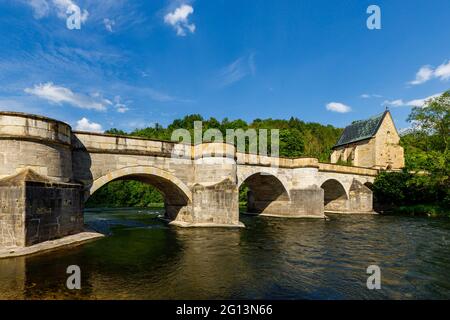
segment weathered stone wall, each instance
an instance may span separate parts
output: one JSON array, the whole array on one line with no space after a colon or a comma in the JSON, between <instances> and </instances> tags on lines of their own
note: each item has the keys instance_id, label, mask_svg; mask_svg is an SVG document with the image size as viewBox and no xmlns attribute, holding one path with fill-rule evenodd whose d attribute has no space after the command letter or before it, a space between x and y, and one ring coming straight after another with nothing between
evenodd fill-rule
<instances>
[{"instance_id":1,"label":"weathered stone wall","mask_svg":"<svg viewBox=\"0 0 450 320\"><path fill-rule=\"evenodd\" d=\"M0 179L17 173L26 168L31 168L39 174L44 175L55 181L66 182L72 180L72 168L71 159L72 155L70 146L71 142L71 130L70 126L61 122L51 119L43 117L19 113L5 112L0 112Z\"/></svg>"},{"instance_id":2,"label":"weathered stone wall","mask_svg":"<svg viewBox=\"0 0 450 320\"><path fill-rule=\"evenodd\" d=\"M29 246L33 244L78 233L83 230L83 210L82 187L81 185L55 183L48 183L29 181L24 181L19 185L4 185L0 186L0 245L5 246Z\"/></svg>"},{"instance_id":3,"label":"weathered stone wall","mask_svg":"<svg viewBox=\"0 0 450 320\"><path fill-rule=\"evenodd\" d=\"M72 153L70 147L62 145L52 144L44 144L39 142L22 140L2 139L0 136L0 179L17 173L27 168L32 169L38 173L58 182L70 182L72 175L72 162L71 164Z\"/></svg>"},{"instance_id":4,"label":"weathered stone wall","mask_svg":"<svg viewBox=\"0 0 450 320\"><path fill-rule=\"evenodd\" d=\"M229 179L226 179L216 184L206 186L198 184L194 185L193 190L193 221L197 224L203 224L237 226L241 225L239 221L238 190L235 183Z\"/></svg>"},{"instance_id":5,"label":"weathered stone wall","mask_svg":"<svg viewBox=\"0 0 450 320\"><path fill-rule=\"evenodd\" d=\"M398 134L391 116L390 113L388 113L381 124L379 129L375 137L375 167L382 169L400 169L404 167L404 152L403 148L399 144L400 138Z\"/></svg>"},{"instance_id":6,"label":"weathered stone wall","mask_svg":"<svg viewBox=\"0 0 450 320\"><path fill-rule=\"evenodd\" d=\"M82 185L69 184L48 184L37 182L26 182L25 187L26 200L25 215L25 245L27 246L41 242L58 238L82 232L84 224L83 213Z\"/></svg>"},{"instance_id":7,"label":"weathered stone wall","mask_svg":"<svg viewBox=\"0 0 450 320\"><path fill-rule=\"evenodd\" d=\"M25 190L23 186L0 186L0 246L25 246Z\"/></svg>"}]
</instances>

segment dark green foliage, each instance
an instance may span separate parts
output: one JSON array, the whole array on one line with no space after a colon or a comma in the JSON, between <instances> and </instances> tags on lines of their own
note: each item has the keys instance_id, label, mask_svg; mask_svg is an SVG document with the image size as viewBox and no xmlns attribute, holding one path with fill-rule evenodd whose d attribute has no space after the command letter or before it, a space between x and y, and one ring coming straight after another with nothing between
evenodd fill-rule
<instances>
[{"instance_id":1,"label":"dark green foliage","mask_svg":"<svg viewBox=\"0 0 450 320\"><path fill-rule=\"evenodd\" d=\"M89 198L86 204L86 207L150 207L157 203L163 203L163 197L157 189L150 185L136 181L125 181L117 180L109 183L98 190Z\"/></svg>"},{"instance_id":2,"label":"dark green foliage","mask_svg":"<svg viewBox=\"0 0 450 320\"><path fill-rule=\"evenodd\" d=\"M124 131L119 129L114 128L110 128L112 129L107 130L104 132L105 134L118 135L126 135L128 134Z\"/></svg>"}]
</instances>

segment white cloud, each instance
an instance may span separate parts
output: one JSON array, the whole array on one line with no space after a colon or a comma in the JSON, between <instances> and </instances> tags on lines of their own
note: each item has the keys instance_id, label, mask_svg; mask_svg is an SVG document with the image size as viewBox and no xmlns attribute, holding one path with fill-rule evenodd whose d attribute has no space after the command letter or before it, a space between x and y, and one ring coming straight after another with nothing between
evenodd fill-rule
<instances>
[{"instance_id":1,"label":"white cloud","mask_svg":"<svg viewBox=\"0 0 450 320\"><path fill-rule=\"evenodd\" d=\"M421 67L417 73L416 74L415 80L411 81L410 84L415 85L421 84L430 80L433 76L433 70L430 66L426 65L426 66Z\"/></svg>"},{"instance_id":2,"label":"white cloud","mask_svg":"<svg viewBox=\"0 0 450 320\"><path fill-rule=\"evenodd\" d=\"M404 101L401 99L398 99L394 100L386 100L383 102L383 106L384 105L395 107L405 106L406 105Z\"/></svg>"},{"instance_id":3,"label":"white cloud","mask_svg":"<svg viewBox=\"0 0 450 320\"><path fill-rule=\"evenodd\" d=\"M450 60L446 63L444 63L437 67L434 73L435 77L437 77L441 80L446 80L450 79Z\"/></svg>"},{"instance_id":4,"label":"white cloud","mask_svg":"<svg viewBox=\"0 0 450 320\"><path fill-rule=\"evenodd\" d=\"M443 93L439 93L424 98L416 99L408 101L403 101L402 99L390 100L385 100L382 105L385 105L393 107L400 107L404 106L417 107L423 107L428 100L435 98L441 95Z\"/></svg>"},{"instance_id":5,"label":"white cloud","mask_svg":"<svg viewBox=\"0 0 450 320\"><path fill-rule=\"evenodd\" d=\"M409 82L409 84L414 85L416 85L424 83L434 78L438 78L442 81L450 79L450 61L446 62L445 62L440 65L435 69L434 68L428 65L424 66L422 66L416 74L416 76L415 80Z\"/></svg>"},{"instance_id":6,"label":"white cloud","mask_svg":"<svg viewBox=\"0 0 450 320\"><path fill-rule=\"evenodd\" d=\"M67 11L75 7L79 7L74 1L70 0L32 0L25 2L30 5L33 11L33 15L37 20L46 16L52 11L54 11L58 17L58 18L63 19L67 19L68 15ZM90 13L86 10L81 10L80 8L81 14L81 23L85 23Z\"/></svg>"},{"instance_id":7,"label":"white cloud","mask_svg":"<svg viewBox=\"0 0 450 320\"><path fill-rule=\"evenodd\" d=\"M428 100L435 98L441 95L443 93L438 93L440 94L435 94L431 96L429 96L425 98L419 99L415 99L407 102L406 105L414 107L423 107Z\"/></svg>"},{"instance_id":8,"label":"white cloud","mask_svg":"<svg viewBox=\"0 0 450 320\"><path fill-rule=\"evenodd\" d=\"M333 112L344 113L350 112L352 108L342 103L336 102L331 102L326 105L326 109Z\"/></svg>"},{"instance_id":9,"label":"white cloud","mask_svg":"<svg viewBox=\"0 0 450 320\"><path fill-rule=\"evenodd\" d=\"M103 21L105 27L109 32L113 32L113 26L115 25L115 21L113 20L111 20L107 18L106 17Z\"/></svg>"},{"instance_id":10,"label":"white cloud","mask_svg":"<svg viewBox=\"0 0 450 320\"><path fill-rule=\"evenodd\" d=\"M105 110L107 105L110 104L109 101L100 97L99 94L93 94L92 96L76 93L69 89L62 86L53 85L52 81L47 83L35 85L33 88L28 88L24 89L25 92L57 104L66 103L79 108L88 109L92 109L100 111Z\"/></svg>"},{"instance_id":11,"label":"white cloud","mask_svg":"<svg viewBox=\"0 0 450 320\"><path fill-rule=\"evenodd\" d=\"M86 131L93 132L103 133L103 130L101 125L97 123L93 122L90 122L88 118L83 117L82 119L78 120L76 126L76 130L82 131Z\"/></svg>"},{"instance_id":12,"label":"white cloud","mask_svg":"<svg viewBox=\"0 0 450 320\"><path fill-rule=\"evenodd\" d=\"M370 94L364 93L366 94L361 94L360 97L365 99L374 98L381 98L382 96L378 94Z\"/></svg>"},{"instance_id":13,"label":"white cloud","mask_svg":"<svg viewBox=\"0 0 450 320\"><path fill-rule=\"evenodd\" d=\"M28 3L31 7L33 11L33 16L37 19L43 18L44 17L48 15L50 9L48 4L46 0L30 0Z\"/></svg>"},{"instance_id":14,"label":"white cloud","mask_svg":"<svg viewBox=\"0 0 450 320\"><path fill-rule=\"evenodd\" d=\"M220 70L219 75L219 87L225 87L234 83L249 75L254 75L256 72L256 65L254 59L254 54L252 53L246 56L242 56Z\"/></svg>"},{"instance_id":15,"label":"white cloud","mask_svg":"<svg viewBox=\"0 0 450 320\"><path fill-rule=\"evenodd\" d=\"M121 102L121 98L120 96L116 96L114 99L114 107L115 107L117 112L120 113L124 113L128 111L130 109L125 104Z\"/></svg>"},{"instance_id":16,"label":"white cloud","mask_svg":"<svg viewBox=\"0 0 450 320\"><path fill-rule=\"evenodd\" d=\"M183 4L172 12L167 13L164 17L164 22L167 24L172 26L176 31L178 36L185 36L187 31L194 33L196 28L195 24L189 23L188 19L189 15L193 13L194 11L193 7L187 4Z\"/></svg>"}]
</instances>

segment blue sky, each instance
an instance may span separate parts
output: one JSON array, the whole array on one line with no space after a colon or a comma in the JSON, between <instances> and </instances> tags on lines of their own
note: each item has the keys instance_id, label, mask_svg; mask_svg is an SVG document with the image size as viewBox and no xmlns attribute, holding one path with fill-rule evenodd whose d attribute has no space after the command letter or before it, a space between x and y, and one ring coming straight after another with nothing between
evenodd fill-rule
<instances>
[{"instance_id":1,"label":"blue sky","mask_svg":"<svg viewBox=\"0 0 450 320\"><path fill-rule=\"evenodd\" d=\"M166 125L174 119L192 113L199 113L206 117L252 120L256 118L298 118L342 127L354 120L380 113L389 104L398 128L408 127L406 119L413 105L420 105L423 99L450 89L450 4L449 0L369 1L360 0L336 1L308 0L276 1L250 0L246 1L218 0L175 1L161 0L144 1L112 0L97 1L73 0L0 0L0 110L19 111L41 114L62 120L79 129L100 131L113 127L129 130L158 123ZM67 7L77 4L82 14L81 30L70 30L66 27ZM366 8L373 3L381 8L381 30L368 30Z\"/></svg>"}]
</instances>

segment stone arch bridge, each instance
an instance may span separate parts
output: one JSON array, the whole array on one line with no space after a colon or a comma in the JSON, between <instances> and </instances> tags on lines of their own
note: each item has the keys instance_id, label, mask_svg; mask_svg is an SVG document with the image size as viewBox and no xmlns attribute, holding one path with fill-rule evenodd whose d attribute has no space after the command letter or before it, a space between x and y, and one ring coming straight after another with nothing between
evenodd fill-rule
<instances>
[{"instance_id":1,"label":"stone arch bridge","mask_svg":"<svg viewBox=\"0 0 450 320\"><path fill-rule=\"evenodd\" d=\"M372 192L367 186L372 183L378 171L371 169L320 163L314 158L302 158L292 159L267 157L236 152L234 145L219 143L210 143L191 145L132 137L73 131L68 124L41 116L0 111L0 244L27 245L79 232L83 229L83 204L96 190L115 179L132 179L151 184L160 190L165 199L165 218L173 224L181 226L240 226L238 197L239 187L245 183L249 189L248 196L248 212L258 214L286 217L300 217L323 218L326 211L346 213L372 213Z\"/></svg>"}]
</instances>

